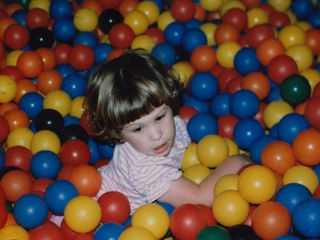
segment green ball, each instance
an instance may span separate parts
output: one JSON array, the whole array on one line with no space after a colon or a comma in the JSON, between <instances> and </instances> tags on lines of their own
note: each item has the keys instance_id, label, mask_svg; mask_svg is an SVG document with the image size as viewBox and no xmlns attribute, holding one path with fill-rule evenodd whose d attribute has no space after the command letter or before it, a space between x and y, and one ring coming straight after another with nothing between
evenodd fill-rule
<instances>
[{"instance_id":1,"label":"green ball","mask_svg":"<svg viewBox=\"0 0 320 240\"><path fill-rule=\"evenodd\" d=\"M280 85L280 94L283 100L287 102L292 106L294 107L305 101L309 98L310 98L311 91L311 87L308 81L304 76L297 74L286 77Z\"/></svg>"},{"instance_id":2,"label":"green ball","mask_svg":"<svg viewBox=\"0 0 320 240\"><path fill-rule=\"evenodd\" d=\"M215 239L224 240L231 240L231 238L229 234L227 229L221 226L216 225L214 226L210 226L202 229L200 233L197 235L196 240L217 240Z\"/></svg>"}]
</instances>

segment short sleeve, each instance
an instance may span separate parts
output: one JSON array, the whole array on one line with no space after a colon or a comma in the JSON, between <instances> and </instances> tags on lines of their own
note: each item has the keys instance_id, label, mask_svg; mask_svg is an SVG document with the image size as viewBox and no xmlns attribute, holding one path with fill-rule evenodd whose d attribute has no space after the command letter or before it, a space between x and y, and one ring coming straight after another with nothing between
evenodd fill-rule
<instances>
[{"instance_id":1,"label":"short sleeve","mask_svg":"<svg viewBox=\"0 0 320 240\"><path fill-rule=\"evenodd\" d=\"M176 143L182 147L187 147L191 142L191 140L188 133L186 125L182 118L178 116L175 116L174 121L175 121L176 131Z\"/></svg>"}]
</instances>

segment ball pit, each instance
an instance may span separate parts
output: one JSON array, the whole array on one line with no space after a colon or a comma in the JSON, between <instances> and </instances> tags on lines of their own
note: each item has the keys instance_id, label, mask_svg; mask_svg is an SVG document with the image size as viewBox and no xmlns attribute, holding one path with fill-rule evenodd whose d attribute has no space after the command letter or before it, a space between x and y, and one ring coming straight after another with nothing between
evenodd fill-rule
<instances>
[{"instance_id":1,"label":"ball pit","mask_svg":"<svg viewBox=\"0 0 320 240\"><path fill-rule=\"evenodd\" d=\"M229 0L173 0L169 1L151 0L142 1L134 0L91 1L46 0L14 1L5 0L0 5L0 239L42 240L111 239L129 240L178 239L239 239L245 237L269 239L320 239L319 222L320 111L319 63L320 45L319 0ZM237 174L222 177L216 186L214 203L210 207L187 204L176 208L162 204L146 204L131 217L127 197L118 193L109 193L98 199L94 198L102 183L96 168L108 163L113 154L113 146L97 143L92 137L82 106L88 79L99 63L120 56L126 49L144 48L177 73L186 88L183 105L178 113L186 123L192 142L186 149L181 168L185 177L198 184L228 156L240 153L248 154L254 163ZM62 218L55 222L53 215Z\"/></svg>"}]
</instances>

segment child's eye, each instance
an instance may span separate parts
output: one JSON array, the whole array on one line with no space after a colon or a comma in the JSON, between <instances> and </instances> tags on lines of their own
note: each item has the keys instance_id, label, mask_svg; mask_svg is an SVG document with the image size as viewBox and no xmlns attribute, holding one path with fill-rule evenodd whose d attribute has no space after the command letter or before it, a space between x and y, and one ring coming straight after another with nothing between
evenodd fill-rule
<instances>
[{"instance_id":1,"label":"child's eye","mask_svg":"<svg viewBox=\"0 0 320 240\"><path fill-rule=\"evenodd\" d=\"M142 131L142 127L138 127L132 130L134 131L132 132L137 133Z\"/></svg>"},{"instance_id":2,"label":"child's eye","mask_svg":"<svg viewBox=\"0 0 320 240\"><path fill-rule=\"evenodd\" d=\"M161 115L156 118L156 121L158 121L162 120L165 116L165 114Z\"/></svg>"}]
</instances>

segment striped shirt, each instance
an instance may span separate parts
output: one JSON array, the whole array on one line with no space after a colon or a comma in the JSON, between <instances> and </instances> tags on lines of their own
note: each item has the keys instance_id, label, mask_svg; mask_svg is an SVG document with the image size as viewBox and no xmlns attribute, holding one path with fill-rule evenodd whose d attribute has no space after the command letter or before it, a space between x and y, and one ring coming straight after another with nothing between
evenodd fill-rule
<instances>
[{"instance_id":1,"label":"striped shirt","mask_svg":"<svg viewBox=\"0 0 320 240\"><path fill-rule=\"evenodd\" d=\"M155 201L168 190L172 181L178 179L182 174L180 169L183 156L185 149L191 142L187 132L186 126L183 120L178 115L174 118L176 133L174 145L168 156L164 157L152 156L145 155L135 150L130 144L126 143L116 145L112 160L106 165L100 168L99 168L102 178L102 183L101 188L96 197L97 198L107 191L117 191L122 193L128 198L131 209L131 214L141 205Z\"/></svg>"}]
</instances>

